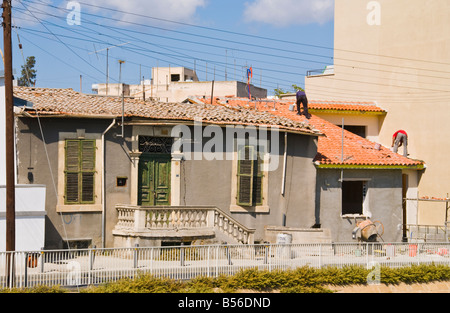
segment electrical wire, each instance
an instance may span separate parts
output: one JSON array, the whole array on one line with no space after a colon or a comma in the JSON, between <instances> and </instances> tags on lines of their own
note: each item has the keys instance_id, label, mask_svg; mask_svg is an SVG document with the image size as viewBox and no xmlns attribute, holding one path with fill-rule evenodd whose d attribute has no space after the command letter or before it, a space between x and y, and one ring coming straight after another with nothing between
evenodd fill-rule
<instances>
[{"instance_id":1,"label":"electrical wire","mask_svg":"<svg viewBox=\"0 0 450 313\"><path fill-rule=\"evenodd\" d=\"M376 97L380 99L384 98L387 99L393 100L392 96L386 95L384 96L378 92L374 91L370 93L366 91L364 92L360 90L349 89L341 88L337 90L339 91L334 91L330 90L333 88L328 88L327 90L330 94L330 92L335 96L340 93L345 94L348 99L349 94L353 97L358 96L362 96L354 92L363 92L366 99L369 94L373 93L374 94L369 97ZM448 97L446 98L434 99L427 96L427 101L434 100L444 100L448 99ZM405 93L404 97L405 96L409 98L412 95L409 93ZM75 48L82 49L80 50L89 51L76 46L72 46ZM407 99L406 99L400 102L406 102L411 100ZM424 94L424 90L420 90L420 94ZM139 65L138 63L134 62L129 62L133 64ZM316 85L316 87L320 89L321 85ZM345 92L341 92L347 90L354 93ZM314 83L309 85L314 86ZM53 39L49 38L47 39L51 40ZM325 93L321 93L324 94L325 96ZM135 51L130 51L133 52ZM146 67L148 66L143 66Z\"/></svg>"},{"instance_id":2,"label":"electrical wire","mask_svg":"<svg viewBox=\"0 0 450 313\"><path fill-rule=\"evenodd\" d=\"M429 63L443 65L450 65L448 62L444 62L425 60L402 57L377 54L345 49L341 49L299 42L284 40L262 36L237 32L216 28L197 25L189 23L170 20L137 13L129 12L117 9L100 6L91 3L79 2L80 4L98 9L111 11L117 13L155 20L185 26L229 34L242 36L251 38L260 39L282 43L302 46L306 47L323 49L331 51L337 51L353 53L363 55L372 56L402 60ZM330 56L325 56L316 54L312 54L314 55L328 58ZM352 59L342 59L344 60L355 61ZM29 0L21 0L23 1L32 2ZM64 0L68 2L72 0ZM45 2L41 1L40 2L45 4Z\"/></svg>"},{"instance_id":3,"label":"electrical wire","mask_svg":"<svg viewBox=\"0 0 450 313\"><path fill-rule=\"evenodd\" d=\"M86 3L79 3L84 5L122 13L123 14L148 18L188 26L217 31L225 33L275 41L294 44L299 44L303 46L316 47L314 48L332 49L328 47L319 46L280 40L266 37L252 35L222 30L214 28L210 28L191 24L172 21L165 19L156 18L140 14L132 13L105 7L102 7ZM168 32L173 32L185 35L204 37L208 39L240 44L246 45L248 43L226 40L226 39L190 33L186 32L176 31L172 29L164 28L135 22L125 21L122 19L118 19L109 17L105 17L101 15L88 13L83 13L100 18L107 19L112 21L131 24L132 25L158 29ZM353 63L358 61L353 58L351 59L338 58L324 55L308 53L295 50L280 49L279 47L257 45L251 44L258 48L270 49L297 54L309 55L311 56L337 60L350 61ZM398 60L404 60L429 63L443 65L450 65L450 63L424 60L401 57L389 56L369 53L340 49L334 49L332 50L361 54L361 55L374 56L388 58L392 58ZM376 62L371 62L364 59L363 63L377 65L377 66L382 65L390 67L397 67L418 70L430 71L435 72L450 73L449 71L443 71L432 69L427 69L412 67L399 66L395 64L383 64ZM64 9L41 2L45 5L49 5L51 7L64 10ZM314 60L307 60L311 62L318 62ZM20 0L22 1L31 2L28 0ZM341 64L342 67L347 65Z\"/></svg>"},{"instance_id":4,"label":"electrical wire","mask_svg":"<svg viewBox=\"0 0 450 313\"><path fill-rule=\"evenodd\" d=\"M180 57L185 59L191 57L195 60L200 60L206 63L207 62L213 64L222 66L227 64L224 62L213 61L208 59L202 58L196 58L185 54L177 57L179 62L183 62L183 60L180 60ZM350 79L343 79L335 77L333 79L340 80L347 82L354 82L366 84L375 84L381 86L391 87L408 88L413 88L408 86L395 86L388 84L357 81ZM289 72L287 71L273 70L269 68L265 68L254 66L254 69L258 69L265 72L277 72L281 74L303 76L301 74ZM431 92L447 93L449 90L443 90L431 88L415 88L416 92L433 91ZM183 42L195 44L201 44L205 45L205 43L201 43L183 40L178 38L173 38L165 36L159 36L165 39L174 40L178 42ZM131 33L145 35L149 35L142 32L138 32L126 29L124 31L128 33ZM113 31L124 30L122 29L111 26L107 26ZM223 49L228 47L213 45L208 45L214 47ZM254 51L244 51L236 49L230 49L230 50L253 53ZM445 79L450 79L449 77L429 76L431 77ZM287 56L273 55L269 56L280 58L283 58ZM138 48L135 44L135 52L141 49L147 50L142 47ZM403 73L398 73L405 75L412 75L417 76L417 74ZM93 16L101 18L106 18L98 15L90 14ZM183 34L187 34L195 36L194 34L183 32ZM167 55L170 57L176 57L176 55ZM145 26L145 25L137 23L133 23L138 25ZM369 69L371 70L382 71L379 69ZM435 86L438 86L442 84L432 84ZM63 9L52 6L59 10ZM107 19L114 21L114 19L108 18ZM93 33L96 32L93 30L89 30ZM303 59L296 59L298 62ZM432 70L430 69L419 69L422 70ZM26 0L22 0L20 1L30 2ZM151 37L155 34L150 34ZM31 3L36 4L35 1ZM144 57L146 55L141 53ZM243 65L240 66L244 69ZM210 38L217 40L216 38ZM132 49L126 49L130 51ZM267 77L266 73L264 77ZM404 81L407 82L412 82L410 81ZM126 11L122 13L127 13ZM87 12L83 14L88 14ZM99 25L104 27L104 25ZM292 58L290 59L294 59L296 58ZM421 75L422 77L425 75ZM254 53L257 54L258 52Z\"/></svg>"},{"instance_id":5,"label":"electrical wire","mask_svg":"<svg viewBox=\"0 0 450 313\"><path fill-rule=\"evenodd\" d=\"M38 18L21 2L23 1L19 1L30 14L45 28L52 34L53 34L58 41L66 47L74 54L85 63L97 71L103 74L100 70L88 62L82 57L78 54L61 40L58 36L54 35L50 29Z\"/></svg>"},{"instance_id":6,"label":"electrical wire","mask_svg":"<svg viewBox=\"0 0 450 313\"><path fill-rule=\"evenodd\" d=\"M269 71L282 73L287 74L291 74L295 75L297 73L291 73L284 71L280 71L268 69L264 69L265 71ZM374 83L358 81L358 82L362 83L371 84L377 84L383 86L392 86L387 84ZM426 88L419 88L423 90L438 91L442 91L442 90ZM215 63L223 66L224 62L217 62L217 60ZM396 87L405 88L411 88L408 86L398 86ZM355 82L352 80L346 80L348 81ZM140 55L144 55L145 57L145 53ZM209 60L205 60L206 63ZM61 36L65 36L63 35L58 35ZM406 82L410 82L412 81L408 81ZM129 48L124 48L127 49ZM443 91L446 92L448 91ZM188 55L187 57L189 57ZM198 57L197 59L199 59ZM343 80L342 78L341 80ZM434 85L436 85L435 83Z\"/></svg>"},{"instance_id":7,"label":"electrical wire","mask_svg":"<svg viewBox=\"0 0 450 313\"><path fill-rule=\"evenodd\" d=\"M446 77L430 76L430 77L446 79L450 79L450 77ZM382 71L384 70L376 69L365 69L370 70ZM411 75L410 73L400 73L406 75ZM393 72L391 71L385 70L384 72ZM100 17L102 16L96 15L93 16ZM424 70L430 70L428 69L421 69ZM433 72L436 72L436 70L433 70ZM173 39L176 40L180 40L178 39ZM416 75L417 74L412 74L412 75ZM187 42L191 42L191 43L193 42L189 41ZM425 76L427 75L423 75L421 76ZM60 8L59 8L60 10L62 9ZM167 36L162 36L165 37ZM298 59L301 60L303 59ZM351 60L354 61L356 60ZM391 66L393 65L388 65ZM418 68L413 68L416 69ZM447 73L449 72L444 72ZM214 37L213 39L215 39ZM310 59L309 61L311 61ZM354 67L353 65L352 67ZM411 82L410 80L409 82Z\"/></svg>"}]
</instances>

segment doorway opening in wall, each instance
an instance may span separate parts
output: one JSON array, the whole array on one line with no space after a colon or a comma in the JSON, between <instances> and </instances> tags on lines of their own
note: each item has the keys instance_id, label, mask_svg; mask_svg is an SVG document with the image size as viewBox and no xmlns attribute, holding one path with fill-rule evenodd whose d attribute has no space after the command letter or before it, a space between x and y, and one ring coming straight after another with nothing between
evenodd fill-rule
<instances>
[{"instance_id":1,"label":"doorway opening in wall","mask_svg":"<svg viewBox=\"0 0 450 313\"><path fill-rule=\"evenodd\" d=\"M180 74L171 74L171 82L179 82L180 80Z\"/></svg>"},{"instance_id":2,"label":"doorway opening in wall","mask_svg":"<svg viewBox=\"0 0 450 313\"><path fill-rule=\"evenodd\" d=\"M344 129L363 138L366 138L366 126L352 125L344 125ZM342 128L342 125L336 125L341 128Z\"/></svg>"},{"instance_id":3,"label":"doorway opening in wall","mask_svg":"<svg viewBox=\"0 0 450 313\"><path fill-rule=\"evenodd\" d=\"M171 175L171 152L174 138L167 137L139 136L139 152L143 153L139 156L138 173L138 204L141 205L155 206L160 205L170 205Z\"/></svg>"},{"instance_id":4,"label":"doorway opening in wall","mask_svg":"<svg viewBox=\"0 0 450 313\"><path fill-rule=\"evenodd\" d=\"M363 215L364 209L364 205L366 200L367 192L367 181L342 181L342 216L349 215Z\"/></svg>"}]
</instances>

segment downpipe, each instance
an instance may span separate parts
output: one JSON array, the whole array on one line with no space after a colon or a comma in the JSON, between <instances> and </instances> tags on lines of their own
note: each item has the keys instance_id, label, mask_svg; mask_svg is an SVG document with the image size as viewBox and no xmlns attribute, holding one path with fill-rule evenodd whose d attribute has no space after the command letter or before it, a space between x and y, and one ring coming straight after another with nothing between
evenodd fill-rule
<instances>
[{"instance_id":1,"label":"downpipe","mask_svg":"<svg viewBox=\"0 0 450 313\"><path fill-rule=\"evenodd\" d=\"M102 142L102 189L102 224L101 228L102 234L101 233L102 239L102 248L105 248L105 244L106 218L106 172L105 165L106 151L105 134L115 125L116 121L115 118L113 121L103 133L101 138Z\"/></svg>"}]
</instances>

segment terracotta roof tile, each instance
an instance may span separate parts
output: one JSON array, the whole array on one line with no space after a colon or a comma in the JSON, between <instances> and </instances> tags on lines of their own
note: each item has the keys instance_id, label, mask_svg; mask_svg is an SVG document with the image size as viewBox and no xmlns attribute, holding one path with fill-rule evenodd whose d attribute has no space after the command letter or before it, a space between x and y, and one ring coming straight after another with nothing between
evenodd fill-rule
<instances>
[{"instance_id":1,"label":"terracotta roof tile","mask_svg":"<svg viewBox=\"0 0 450 313\"><path fill-rule=\"evenodd\" d=\"M328 110L337 111L360 112L385 113L387 112L378 106L377 106L375 102L339 101L309 100L308 107L311 111L330 111ZM221 104L227 103L228 105L235 106L251 106L252 104L271 103L276 102L276 106L289 106L296 103L294 100L285 99L267 100L257 100L251 101L248 99L228 96L226 97L215 97L215 102ZM209 103L211 102L210 98L198 97L200 98L194 98L198 101L205 103Z\"/></svg>"},{"instance_id":2,"label":"terracotta roof tile","mask_svg":"<svg viewBox=\"0 0 450 313\"><path fill-rule=\"evenodd\" d=\"M293 102L289 101L270 100L264 101L249 101L249 99L237 98L216 99L215 104L236 107L244 107L267 112L274 115L286 117L294 121L300 121L307 122L324 134L326 135L318 138L318 152L314 160L318 164L325 166L333 166L378 167L382 166L395 167L415 167L420 168L424 165L424 161L414 160L393 152L389 149L352 133L348 131L344 130L344 148L342 151L342 128L335 125L313 114L310 120L296 114L296 109L291 112L290 107ZM327 106L333 109L332 102L327 102ZM371 109L382 111L380 108L373 108L370 104ZM211 101L202 98L198 101ZM367 104L356 104L351 107L358 106ZM349 108L349 104L345 105Z\"/></svg>"},{"instance_id":3,"label":"terracotta roof tile","mask_svg":"<svg viewBox=\"0 0 450 313\"><path fill-rule=\"evenodd\" d=\"M310 125L301 121L296 121L283 116L275 116L267 112L260 111L243 108L229 108L225 106L219 106L208 104L184 103L146 102L137 99L125 98L124 103L124 115L128 117L139 117L162 120L176 120L193 121L201 119L204 123L239 125L273 126L307 134L320 135L320 133ZM42 115L58 115L100 117L111 116L118 117L122 115L122 99L118 97L108 97L84 94L68 89L33 88L25 87L14 87L14 97L33 102L33 110Z\"/></svg>"},{"instance_id":4,"label":"terracotta roof tile","mask_svg":"<svg viewBox=\"0 0 450 313\"><path fill-rule=\"evenodd\" d=\"M320 110L328 111L326 110L343 111L366 112L386 113L386 111L378 106L373 102L368 102L336 101L328 101L311 100L309 103L309 107L313 110L322 111Z\"/></svg>"}]
</instances>

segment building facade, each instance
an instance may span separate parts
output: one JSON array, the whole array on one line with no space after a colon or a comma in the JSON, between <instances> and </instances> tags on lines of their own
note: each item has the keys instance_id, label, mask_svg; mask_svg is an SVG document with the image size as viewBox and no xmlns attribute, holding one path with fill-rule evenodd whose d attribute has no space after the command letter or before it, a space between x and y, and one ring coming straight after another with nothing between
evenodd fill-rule
<instances>
[{"instance_id":1,"label":"building facade","mask_svg":"<svg viewBox=\"0 0 450 313\"><path fill-rule=\"evenodd\" d=\"M412 185L418 185L418 194L408 198L412 199L425 197L447 199L450 188L447 178L450 174L450 167L446 159L448 146L440 139L445 134L450 132L448 120L450 116L448 108L450 91L448 82L450 70L450 34L444 30L449 28L450 3L444 0L430 1L395 1L381 0L377 1L335 0L335 17L334 70L333 74L308 76L304 82L309 97L313 99L335 100L374 101L388 113L379 123L379 142L386 147L391 147L392 135L401 128L408 133L408 153L412 159L426 160L427 168L417 181L408 181ZM415 224L445 226L448 213L445 205L435 203L411 201L418 206Z\"/></svg>"},{"instance_id":2,"label":"building facade","mask_svg":"<svg viewBox=\"0 0 450 313\"><path fill-rule=\"evenodd\" d=\"M139 99L148 99L165 102L180 102L189 97L196 96L210 97L213 96L232 96L252 98L267 98L267 90L253 85L238 81L200 81L197 76L194 70L182 67L157 67L152 69L152 78L141 81L141 84L111 84L101 83L93 85L93 90L96 94L104 96L108 95L121 97L123 92L123 96Z\"/></svg>"}]
</instances>

